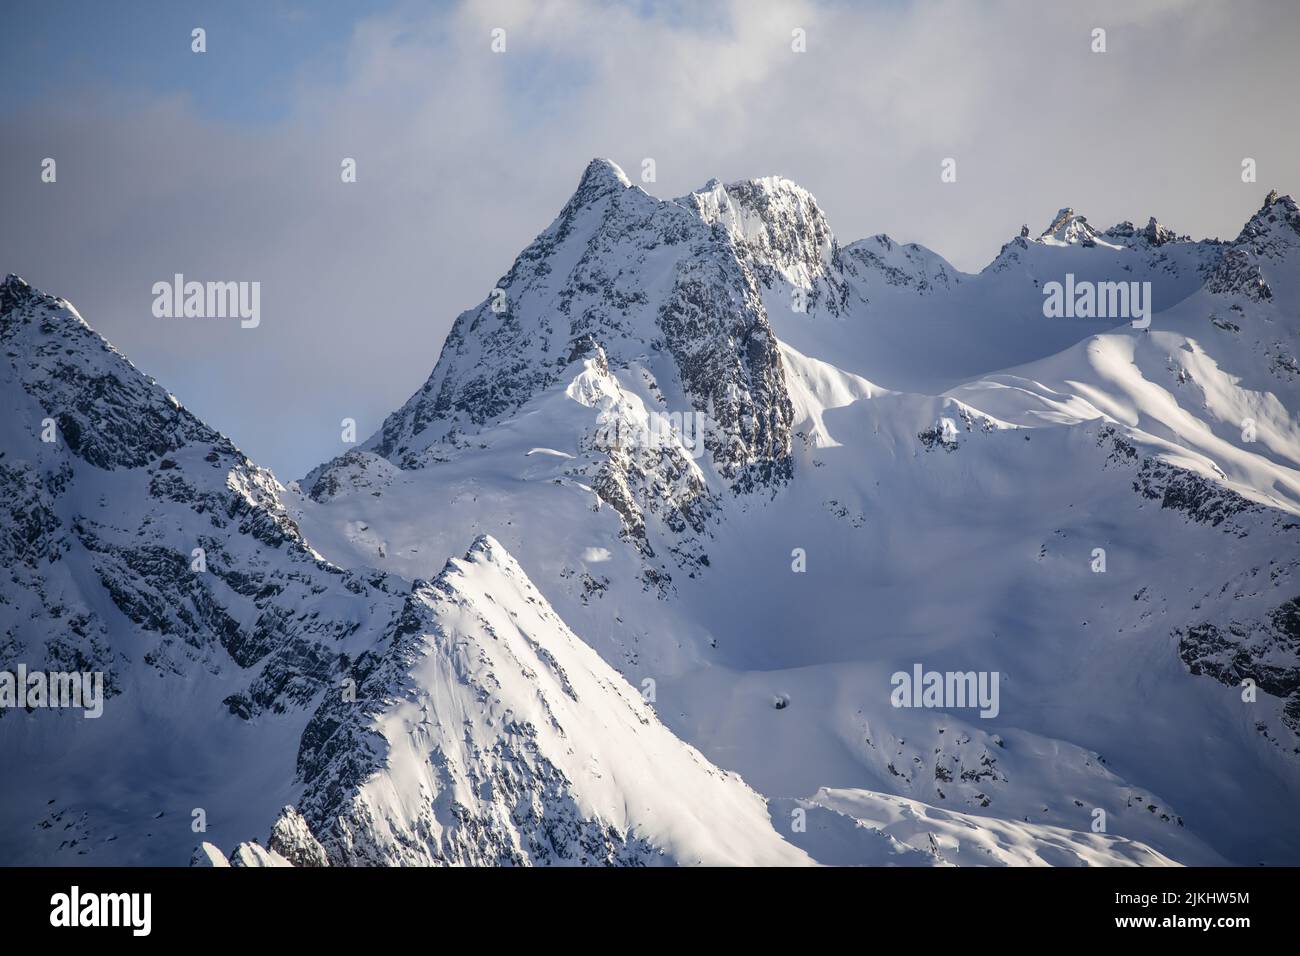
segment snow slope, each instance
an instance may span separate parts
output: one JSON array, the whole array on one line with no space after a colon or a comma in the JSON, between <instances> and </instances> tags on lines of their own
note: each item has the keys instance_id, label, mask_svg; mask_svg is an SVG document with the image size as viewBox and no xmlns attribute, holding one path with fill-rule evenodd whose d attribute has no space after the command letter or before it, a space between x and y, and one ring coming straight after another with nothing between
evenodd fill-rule
<instances>
[{"instance_id":1,"label":"snow slope","mask_svg":"<svg viewBox=\"0 0 1300 956\"><path fill-rule=\"evenodd\" d=\"M736 776L719 770L668 732L635 690L568 629L500 544L485 534L461 560L452 560L434 581L416 586L383 658L357 665L363 707L330 700L307 727L300 763L307 786L302 806L334 862L350 864L616 864L794 865L811 861L772 829L764 801ZM363 751L373 751L372 763L359 771L354 762ZM339 790L350 773L358 779L354 788Z\"/></svg>"},{"instance_id":2,"label":"snow slope","mask_svg":"<svg viewBox=\"0 0 1300 956\"><path fill-rule=\"evenodd\" d=\"M781 801L782 809L804 810L808 828L794 841L807 846L826 864L857 865L867 858L874 865L1026 866L1169 866L1177 864L1141 844L1116 837L1015 821L992 820L927 805L911 800L863 791L822 789L807 800Z\"/></svg>"}]
</instances>

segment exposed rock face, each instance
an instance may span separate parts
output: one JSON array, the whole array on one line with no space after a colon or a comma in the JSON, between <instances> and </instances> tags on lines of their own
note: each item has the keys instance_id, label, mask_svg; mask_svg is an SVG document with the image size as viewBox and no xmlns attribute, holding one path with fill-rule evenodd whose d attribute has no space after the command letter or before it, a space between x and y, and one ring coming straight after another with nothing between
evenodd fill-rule
<instances>
[{"instance_id":1,"label":"exposed rock face","mask_svg":"<svg viewBox=\"0 0 1300 956\"><path fill-rule=\"evenodd\" d=\"M591 453L590 461L579 460L567 471L570 477L588 483L602 501L620 514L624 536L649 560L656 555L647 519L653 515L667 532L665 539L679 566L693 569L707 564L706 543L719 505L695 459L705 450L709 426L700 417L677 426L646 409L643 402L626 391L611 372L602 348L593 345L579 360L581 371L573 378L567 394L574 400L600 410L597 428L580 442L580 448ZM647 564L647 581L664 590L671 584L671 574L652 571Z\"/></svg>"},{"instance_id":2,"label":"exposed rock face","mask_svg":"<svg viewBox=\"0 0 1300 956\"><path fill-rule=\"evenodd\" d=\"M1280 196L1274 191L1268 195L1263 206L1245 225L1236 240L1226 247L1221 261L1207 279L1206 287L1210 292L1222 295L1239 295L1250 301L1260 302L1272 299L1273 291L1266 276L1269 270L1283 268L1286 260L1300 245L1300 210L1290 196Z\"/></svg>"},{"instance_id":3,"label":"exposed rock face","mask_svg":"<svg viewBox=\"0 0 1300 956\"><path fill-rule=\"evenodd\" d=\"M1206 622L1175 631L1180 656L1193 674L1209 676L1229 686L1240 687L1248 679L1262 692L1285 700L1281 721L1300 738L1300 598L1294 598L1276 607L1262 619L1232 620L1222 625ZM1289 742L1291 750L1300 754L1300 739Z\"/></svg>"},{"instance_id":4,"label":"exposed rock face","mask_svg":"<svg viewBox=\"0 0 1300 956\"><path fill-rule=\"evenodd\" d=\"M521 254L490 297L455 321L430 380L363 447L406 469L427 466L477 428L501 418L558 381L574 357L575 343L600 347L611 366L625 370L633 361L647 366L669 394L682 394L689 404L662 411L699 411L713 421L705 443L718 473L737 491L749 491L786 479L790 472L790 411L779 355L760 292L779 280L802 282L828 301L846 292L835 278L838 249L813 198L787 181L765 180L725 187L715 185L679 201L658 201L631 185L615 164L597 159L587 168L577 190L553 224Z\"/></svg>"},{"instance_id":5,"label":"exposed rock face","mask_svg":"<svg viewBox=\"0 0 1300 956\"><path fill-rule=\"evenodd\" d=\"M1137 228L1129 220L1119 223L1106 230L1102 235L1107 240L1130 244L1136 240L1142 240L1151 246L1160 246L1170 242L1191 242L1190 236L1179 235L1173 230L1159 223L1154 217L1150 217L1147 225L1141 229Z\"/></svg>"},{"instance_id":6,"label":"exposed rock face","mask_svg":"<svg viewBox=\"0 0 1300 956\"><path fill-rule=\"evenodd\" d=\"M285 806L273 826L267 845L268 850L287 860L293 867L324 867L330 865L324 849L312 834L306 822L293 806Z\"/></svg>"},{"instance_id":7,"label":"exposed rock face","mask_svg":"<svg viewBox=\"0 0 1300 956\"><path fill-rule=\"evenodd\" d=\"M209 445L220 455L232 458L238 453L228 441L188 413L146 377L137 373L127 360L87 326L65 301L34 291L19 276L9 275L0 286L0 339L12 362L8 381L19 388L56 421L62 442L74 456L99 469L138 468L153 463L189 444Z\"/></svg>"},{"instance_id":8,"label":"exposed rock face","mask_svg":"<svg viewBox=\"0 0 1300 956\"><path fill-rule=\"evenodd\" d=\"M310 551L279 499L280 487L274 477L245 458L231 442L202 423L90 329L66 302L34 291L12 275L0 287L0 343L7 356L0 385L17 427L0 453L0 507L6 515L0 546L14 586L0 605L0 668L18 661L55 670L103 671L108 694L121 693L125 676L139 665L163 675L185 675L195 668L230 671L234 688L226 705L243 718L306 705L333 673L341 642L371 624L381 630L400 602L405 586L374 574L369 579L328 565Z\"/></svg>"},{"instance_id":9,"label":"exposed rock face","mask_svg":"<svg viewBox=\"0 0 1300 956\"><path fill-rule=\"evenodd\" d=\"M1150 217L1147 225L1142 232L1142 236L1151 245L1158 246L1175 240L1190 241L1190 236L1179 236L1172 230L1158 223L1154 217Z\"/></svg>"},{"instance_id":10,"label":"exposed rock face","mask_svg":"<svg viewBox=\"0 0 1300 956\"><path fill-rule=\"evenodd\" d=\"M1267 610L1252 611L1269 591L1254 582L1261 568L1245 568L1224 583L1218 594L1221 604L1250 597L1247 606L1229 606L1214 617L1173 629L1180 657L1193 675L1208 676L1228 686L1239 686L1249 678L1261 692L1283 700L1282 722L1300 737L1300 599L1291 599ZM1114 428L1109 426L1100 429L1097 442L1108 451L1107 464L1136 469L1132 490L1146 498L1160 503L1161 508L1181 512L1187 520L1220 529L1224 534L1243 539L1253 534L1289 540L1300 534L1300 519L1255 503L1213 481L1150 456L1144 456ZM1300 567L1300 554L1286 560L1270 560L1267 576L1271 582L1286 582ZM1286 747L1300 755L1300 740Z\"/></svg>"},{"instance_id":11,"label":"exposed rock face","mask_svg":"<svg viewBox=\"0 0 1300 956\"><path fill-rule=\"evenodd\" d=\"M820 305L827 314L838 315L848 301L848 288L843 278L841 250L824 215L812 195L786 178L770 177L724 185L714 179L702 189L678 201L695 208L704 223L724 230L740 261L763 289L783 291L797 289L806 293L808 309Z\"/></svg>"},{"instance_id":12,"label":"exposed rock face","mask_svg":"<svg viewBox=\"0 0 1300 956\"><path fill-rule=\"evenodd\" d=\"M1107 466L1116 465L1135 469L1132 490L1147 499L1159 502L1162 508L1181 512L1188 520L1218 528L1225 533L1244 538L1252 532L1285 535L1300 525L1287 513L1264 507L1219 483L1151 455L1141 455L1136 446L1111 425L1098 430L1097 444L1107 451Z\"/></svg>"}]
</instances>

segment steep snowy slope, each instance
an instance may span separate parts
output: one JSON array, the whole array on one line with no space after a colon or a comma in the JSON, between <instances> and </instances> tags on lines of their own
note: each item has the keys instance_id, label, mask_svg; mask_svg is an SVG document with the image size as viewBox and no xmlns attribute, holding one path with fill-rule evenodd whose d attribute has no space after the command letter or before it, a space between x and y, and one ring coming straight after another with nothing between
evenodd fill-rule
<instances>
[{"instance_id":1,"label":"steep snowy slope","mask_svg":"<svg viewBox=\"0 0 1300 956\"><path fill-rule=\"evenodd\" d=\"M673 737L634 689L567 628L500 543L485 535L430 583L417 585L385 651L355 664L361 707L329 699L307 728L299 763L307 788L301 805L335 864L617 864L789 865L811 862L773 830L762 798Z\"/></svg>"},{"instance_id":2,"label":"steep snowy slope","mask_svg":"<svg viewBox=\"0 0 1300 956\"><path fill-rule=\"evenodd\" d=\"M1283 542L1266 581L1198 608L1199 620L1178 629L1180 654L1190 667L1232 686L1247 678L1287 702L1284 723L1300 733L1300 586L1289 576L1300 547L1300 392L1300 211L1292 198L1272 194L1225 251L1205 287L1162 315L1149 330L1120 329L1090 338L1059 355L963 385L949 393L966 403L1019 424L1106 422L1125 428L1131 437L1160 453L1157 459L1144 459L1139 478L1144 493L1206 521L1218 521L1267 506L1290 516L1280 527ZM1153 473L1173 474L1170 464L1186 470L1173 485L1175 497L1146 485ZM1225 564L1225 570L1257 577L1260 565L1246 569ZM1253 598L1243 609L1241 597Z\"/></svg>"},{"instance_id":3,"label":"steep snowy slope","mask_svg":"<svg viewBox=\"0 0 1300 956\"><path fill-rule=\"evenodd\" d=\"M1141 861L1139 842L1178 862L1280 862L1300 859L1300 832L1290 814L1300 787L1292 697L1296 640L1287 602L1297 594L1296 522L1276 460L1217 474L1167 433L1121 417L1033 415L1038 399L964 385L1022 357L1041 360L1096 334L1099 323L1045 319L1038 284L1057 274L1144 276L1187 298L1228 259L1218 246L1178 240L1159 227L1096 233L1067 217L1005 267L940 288L863 279L889 269L841 249L809 194L780 178L706 187L677 201L654 201L599 160L589 168L575 197L501 282L510 310L494 313L489 299L460 318L427 385L365 445L316 470L290 510L320 552L344 566L374 565L409 578L431 578L468 538L489 532L506 546L565 622L632 683L655 687L655 710L673 731L772 799L807 800L824 787L887 794L991 821L986 845L1007 847L1034 831L1043 861L1090 860L1106 840L1078 839L1062 854L1058 831L1091 832L1100 810L1109 836L1134 841L1106 858ZM891 675L919 663L930 669L999 674L1002 702L997 715L891 705ZM910 394L890 380L946 382L949 394ZM1200 675L1257 682L1257 700ZM876 833L862 847L864 862L892 853ZM932 276L933 258L911 249L918 275ZM703 417L703 447L679 424ZM729 397L727 427L708 421ZM1250 280L1255 258L1231 267Z\"/></svg>"}]
</instances>

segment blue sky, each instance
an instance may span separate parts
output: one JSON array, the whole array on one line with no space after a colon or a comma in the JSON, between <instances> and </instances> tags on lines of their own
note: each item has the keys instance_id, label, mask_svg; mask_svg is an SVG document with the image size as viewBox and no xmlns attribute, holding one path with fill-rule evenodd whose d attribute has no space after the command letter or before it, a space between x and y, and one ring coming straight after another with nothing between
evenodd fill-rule
<instances>
[{"instance_id":1,"label":"blue sky","mask_svg":"<svg viewBox=\"0 0 1300 956\"><path fill-rule=\"evenodd\" d=\"M1154 215L1182 233L1233 237L1270 187L1300 192L1300 132L1293 123L1300 13L1283 0L1227 4L1204 0L1106 0L1086 5L1009 0L864 3L768 0L689 3L484 0L477 2L34 2L7 3L0 47L0 164L6 216L0 235L0 268L74 302L90 323L206 420L287 481L340 451L339 420L354 417L365 436L424 382L455 315L483 300L518 252L555 217L593 155L615 159L635 178L645 156L657 160L658 181L642 185L657 197L679 196L709 181L784 174L816 194L841 243L882 232L932 247L964 270L979 270L1025 222L1037 232L1066 204L1100 226ZM262 282L264 320L258 329L157 320L150 312L152 283L178 272L197 278ZM1242 156L1258 160L1259 182L1243 185L1238 174ZM958 159L958 183L939 183L942 158ZM340 184L341 158L357 159L358 182ZM190 52L193 27L207 29L208 53ZM507 53L490 52L490 30L507 29ZM42 158L58 160L57 183L39 180ZM1090 52L1091 30L1107 29L1108 52ZM807 31L807 53L790 50L793 28Z\"/></svg>"},{"instance_id":2,"label":"blue sky","mask_svg":"<svg viewBox=\"0 0 1300 956\"><path fill-rule=\"evenodd\" d=\"M186 93L199 115L242 123L272 123L284 119L294 108L293 89L301 74L308 72L318 82L339 82L345 74L345 57L356 20L394 7L388 0L327 0L321 3L260 0L125 0L121 2L87 2L83 0L46 0L40 3L20 3L8 15L0 40L6 82L0 92L0 108L10 109L51 96L75 96L86 88L105 84L157 94ZM199 58L190 53L190 34L198 25L207 30L210 45L221 50L221 57Z\"/></svg>"}]
</instances>

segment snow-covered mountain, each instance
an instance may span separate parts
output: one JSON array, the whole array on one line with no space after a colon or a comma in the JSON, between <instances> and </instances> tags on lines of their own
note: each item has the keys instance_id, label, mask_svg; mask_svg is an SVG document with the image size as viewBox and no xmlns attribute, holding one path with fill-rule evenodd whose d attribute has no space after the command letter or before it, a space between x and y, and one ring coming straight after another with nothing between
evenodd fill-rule
<instances>
[{"instance_id":1,"label":"snow-covered mountain","mask_svg":"<svg viewBox=\"0 0 1300 956\"><path fill-rule=\"evenodd\" d=\"M305 730L298 765L307 788L301 802L307 819L333 859L346 864L590 864L638 865L671 863L790 865L810 860L774 831L764 800L734 774L721 771L672 735L637 692L564 624L501 544L486 535L478 539L463 560L452 560L432 583L417 583L382 657L356 663L361 705L330 699Z\"/></svg>"},{"instance_id":2,"label":"snow-covered mountain","mask_svg":"<svg viewBox=\"0 0 1300 956\"><path fill-rule=\"evenodd\" d=\"M67 303L36 292L12 275L0 288L0 339L7 353L2 390L10 408L0 460L4 484L6 578L0 601L0 671L103 672L107 695L101 716L38 707L0 709L0 753L6 766L24 768L0 794L0 861L7 863L185 863L201 841L200 861L225 861L211 839L227 841L234 865L271 865L310 856L318 833L333 862L808 863L810 858L775 833L762 798L667 731L633 689L566 628L500 545L480 538L459 571L451 565L431 583L405 581L372 568L342 570L313 551L280 501L287 491L94 334ZM408 698L420 701L438 728L416 728L418 747L402 767ZM250 840L277 819L268 850Z\"/></svg>"},{"instance_id":3,"label":"snow-covered mountain","mask_svg":"<svg viewBox=\"0 0 1300 956\"><path fill-rule=\"evenodd\" d=\"M281 486L94 333L67 302L37 292L12 275L0 287L0 387L9 413L0 429L0 471L5 581L0 596L0 671L103 672L106 698L100 719L84 719L78 711L0 709L0 745L7 766L23 766L22 780L0 794L0 858L8 862L136 862L162 859L150 841L187 854L191 810L204 807L214 818L259 821L260 762L284 744L253 729L262 719L299 714L336 680L343 655L358 655L399 612L409 585L373 570L361 575L326 563L310 548L280 502Z\"/></svg>"},{"instance_id":4,"label":"snow-covered mountain","mask_svg":"<svg viewBox=\"0 0 1300 956\"><path fill-rule=\"evenodd\" d=\"M673 201L649 197L608 160L594 160L568 203L479 304L458 317L425 384L372 435L287 489L186 412L87 329L69 306L8 279L0 306L11 417L0 457L13 577L3 586L1 662L101 661L117 690L100 721L41 711L0 715L0 755L41 754L38 780L0 798L0 859L183 862L254 865L487 863L1143 864L1300 862L1293 808L1300 791L1300 211L1273 194L1233 242L1191 241L1152 221L1099 231L1065 208L1037 238L1015 237L979 275L961 274L934 252L879 236L841 247L813 196L781 177L706 186ZM1074 280L1151 283L1152 321L1045 318L1043 286ZM995 680L997 707L899 706L894 677L917 668ZM189 828L196 807L207 807L207 838ZM59 441L40 442L43 419L55 419ZM77 820L74 849L56 828ZM199 546L208 571L189 570Z\"/></svg>"}]
</instances>

